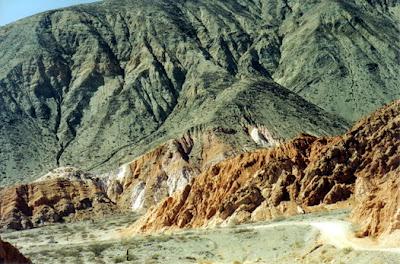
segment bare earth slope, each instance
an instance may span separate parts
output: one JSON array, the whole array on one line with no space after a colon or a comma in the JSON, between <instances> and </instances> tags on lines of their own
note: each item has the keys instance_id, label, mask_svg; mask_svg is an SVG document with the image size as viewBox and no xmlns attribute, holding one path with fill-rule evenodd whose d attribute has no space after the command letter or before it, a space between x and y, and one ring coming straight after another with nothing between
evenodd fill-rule
<instances>
[{"instance_id":1,"label":"bare earth slope","mask_svg":"<svg viewBox=\"0 0 400 264\"><path fill-rule=\"evenodd\" d=\"M36 227L48 223L63 222L65 217L72 215L78 220L84 217L93 217L104 214L111 214L115 208L114 204L107 196L103 190L101 182L97 179L84 174L83 172L70 168L64 168L47 175L52 177L28 184L10 186L0 190L0 228L6 228L19 230Z\"/></svg>"},{"instance_id":2,"label":"bare earth slope","mask_svg":"<svg viewBox=\"0 0 400 264\"><path fill-rule=\"evenodd\" d=\"M382 234L389 234L395 231L400 232L400 129L400 101L398 101L390 107L381 109L368 118L359 123L356 130L355 137L359 138L367 136L370 143L367 148L369 153L367 161L362 164L364 172L357 175L355 192L355 196L358 201L358 206L354 209L352 218L363 226L359 235L370 236L376 236ZM371 134L376 128L380 128L375 133ZM390 138L394 140L387 140Z\"/></svg>"},{"instance_id":3,"label":"bare earth slope","mask_svg":"<svg viewBox=\"0 0 400 264\"><path fill-rule=\"evenodd\" d=\"M171 139L180 137L191 130L219 129L241 131L248 126L263 126L277 139L291 138L301 132L317 135L331 135L341 133L347 127L347 123L400 96L398 57L399 51L397 19L398 1L314 1L310 2L273 0L253 1L173 1L169 0L127 1L110 1L46 12L0 28L0 184L4 185L24 179L31 180L55 167L70 165L93 171L108 171ZM234 137L236 151L241 151L249 137L241 132ZM246 147L254 149L258 145L250 140ZM306 97L308 102L293 93Z\"/></svg>"},{"instance_id":4,"label":"bare earth slope","mask_svg":"<svg viewBox=\"0 0 400 264\"><path fill-rule=\"evenodd\" d=\"M398 214L398 175L400 151L399 130L400 101L395 101L358 123L347 133L340 137L318 139L304 135L292 141L275 148L245 153L212 166L197 177L181 192L167 198L147 213L147 215L133 227L134 231L148 232L172 228L195 227L224 222L240 222L269 219L279 215L295 214L314 210L313 207L331 204L346 200L351 197L356 189L356 197L360 200L354 212L353 220L363 225L362 229L365 235L376 236L399 229Z\"/></svg>"},{"instance_id":5,"label":"bare earth slope","mask_svg":"<svg viewBox=\"0 0 400 264\"><path fill-rule=\"evenodd\" d=\"M77 219L99 216L115 211L142 211L160 202L135 228L147 232L172 227L196 227L223 222L232 223L270 219L283 215L289 215L322 209L327 206L339 207L350 205L342 202L346 201L354 195L359 204L354 213L354 221L362 221L361 235L378 235L398 230L398 212L397 179L399 162L399 100L357 123L354 128L344 135L330 138L318 138L304 134L286 144L273 141L265 129L248 127L248 131L256 131L259 138L270 148L239 154L227 142L229 137L236 134L232 130L193 131L176 140L171 140L140 157L120 167L118 171L99 176L71 168L62 168L53 171L33 183L7 187L0 190L0 226L15 229L29 228L47 223L64 221L66 217ZM237 154L235 158L228 157Z\"/></svg>"}]
</instances>

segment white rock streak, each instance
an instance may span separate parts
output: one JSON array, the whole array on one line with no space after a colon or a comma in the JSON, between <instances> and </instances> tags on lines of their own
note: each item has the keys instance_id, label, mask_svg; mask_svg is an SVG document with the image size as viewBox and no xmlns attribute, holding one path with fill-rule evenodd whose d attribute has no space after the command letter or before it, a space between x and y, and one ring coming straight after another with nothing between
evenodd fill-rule
<instances>
[{"instance_id":1,"label":"white rock streak","mask_svg":"<svg viewBox=\"0 0 400 264\"><path fill-rule=\"evenodd\" d=\"M168 176L167 184L168 188L168 195L171 196L174 192L183 190L186 185L189 184L193 176L192 175L189 171L183 168L182 170L175 171L174 173L170 173Z\"/></svg>"},{"instance_id":2,"label":"white rock streak","mask_svg":"<svg viewBox=\"0 0 400 264\"><path fill-rule=\"evenodd\" d=\"M270 147L278 145L278 142L273 138L271 134L267 129L263 127L259 128L257 127L253 127L250 132L250 136L254 142L258 145L265 147Z\"/></svg>"},{"instance_id":3,"label":"white rock streak","mask_svg":"<svg viewBox=\"0 0 400 264\"><path fill-rule=\"evenodd\" d=\"M134 212L135 211L142 209L144 204L145 188L145 184L144 182L140 182L132 189L131 204L131 208Z\"/></svg>"}]
</instances>

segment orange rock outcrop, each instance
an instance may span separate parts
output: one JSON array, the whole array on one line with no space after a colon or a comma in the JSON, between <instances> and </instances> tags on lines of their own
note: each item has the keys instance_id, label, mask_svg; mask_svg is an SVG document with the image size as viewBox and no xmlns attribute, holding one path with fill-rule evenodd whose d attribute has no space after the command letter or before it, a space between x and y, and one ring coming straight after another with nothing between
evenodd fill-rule
<instances>
[{"instance_id":1,"label":"orange rock outcrop","mask_svg":"<svg viewBox=\"0 0 400 264\"><path fill-rule=\"evenodd\" d=\"M65 217L72 216L78 219L119 210L146 209L155 204L159 204L149 209L144 217L131 228L131 232L149 232L172 228L198 227L221 223L236 223L270 219L280 215L289 215L322 209L327 205L348 206L357 201L351 219L361 224L360 235L376 236L400 229L400 185L399 181L400 147L400 101L396 101L357 123L346 135L328 138L318 138L304 134L289 142L281 144L274 148L262 149L237 155L232 158L226 158L240 151L224 141L218 130L185 135L180 139L172 140L126 165L121 172L100 179L88 173L67 169L50 173L36 182L0 189L0 227L19 229L30 228L44 223L62 221Z\"/></svg>"},{"instance_id":2,"label":"orange rock outcrop","mask_svg":"<svg viewBox=\"0 0 400 264\"><path fill-rule=\"evenodd\" d=\"M119 172L104 175L100 178L95 175L70 167L57 168L33 183L5 187L0 190L0 228L24 229L38 226L43 224L62 221L67 217L75 219L87 218L116 211L121 212L131 210L140 211L145 210L171 194L182 189L204 168L224 159L234 151L231 145L225 143L219 136L227 131L206 131L187 133L182 138L169 141L163 144L122 167Z\"/></svg>"},{"instance_id":3,"label":"orange rock outcrop","mask_svg":"<svg viewBox=\"0 0 400 264\"><path fill-rule=\"evenodd\" d=\"M355 188L355 197L358 202L352 214L352 219L361 224L361 229L359 233L362 236L377 236L383 234L390 234L396 230L400 230L400 101L396 101L388 107L381 109L366 119L360 122L353 131L352 136L357 140L364 138L369 139L364 141L366 151L360 164L360 173L358 173Z\"/></svg>"},{"instance_id":4,"label":"orange rock outcrop","mask_svg":"<svg viewBox=\"0 0 400 264\"><path fill-rule=\"evenodd\" d=\"M397 229L399 216L398 168L399 164L399 131L400 101L396 101L355 125L349 132L340 137L318 139L312 136L304 135L273 149L265 149L242 154L234 158L225 160L211 167L192 180L191 184L187 185L183 191L165 199L159 205L152 209L132 228L132 232L149 232L172 228L197 227L220 222L233 220L238 221L261 220L270 218L280 214L294 214L304 210L312 210L312 206L331 204L350 199L356 188L356 197L361 201L353 213L353 220L362 223L367 222L364 233L370 235L379 235L387 229ZM360 195L360 188L369 195ZM388 205L383 209L384 204Z\"/></svg>"},{"instance_id":5,"label":"orange rock outcrop","mask_svg":"<svg viewBox=\"0 0 400 264\"><path fill-rule=\"evenodd\" d=\"M213 164L225 159L235 151L233 147L225 142L219 136L225 132L211 130L198 132L188 133L178 139L171 140L161 145L155 149L143 155L122 167L118 173L110 176L107 182L107 193L110 198L117 203L120 208L124 209L142 211L156 204L166 197L171 196L175 191L180 191L196 176L203 170Z\"/></svg>"},{"instance_id":6,"label":"orange rock outcrop","mask_svg":"<svg viewBox=\"0 0 400 264\"><path fill-rule=\"evenodd\" d=\"M59 222L63 221L63 218L73 214L77 217L87 214L97 214L108 211L115 206L106 195L97 179L68 179L63 177L48 179L28 184L7 187L0 190L0 227L10 228L19 230L38 226L46 223Z\"/></svg>"}]
</instances>

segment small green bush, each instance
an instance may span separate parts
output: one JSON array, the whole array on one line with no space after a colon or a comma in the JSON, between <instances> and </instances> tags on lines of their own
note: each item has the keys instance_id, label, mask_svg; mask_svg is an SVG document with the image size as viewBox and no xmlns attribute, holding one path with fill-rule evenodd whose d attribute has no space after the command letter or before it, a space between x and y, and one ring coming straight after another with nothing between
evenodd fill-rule
<instances>
[{"instance_id":1,"label":"small green bush","mask_svg":"<svg viewBox=\"0 0 400 264\"><path fill-rule=\"evenodd\" d=\"M104 251L111 246L108 244L93 244L89 246L88 249L90 251L97 257L101 256Z\"/></svg>"},{"instance_id":2,"label":"small green bush","mask_svg":"<svg viewBox=\"0 0 400 264\"><path fill-rule=\"evenodd\" d=\"M114 257L113 260L114 263L121 263L125 261L126 259L125 255L124 257L120 256L116 256L118 257Z\"/></svg>"}]
</instances>

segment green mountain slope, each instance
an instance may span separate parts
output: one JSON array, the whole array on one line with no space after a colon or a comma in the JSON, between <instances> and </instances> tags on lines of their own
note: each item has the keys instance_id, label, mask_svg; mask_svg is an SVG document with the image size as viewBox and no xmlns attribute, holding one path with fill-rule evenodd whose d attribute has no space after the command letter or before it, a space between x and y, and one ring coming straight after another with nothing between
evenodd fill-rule
<instances>
[{"instance_id":1,"label":"green mountain slope","mask_svg":"<svg viewBox=\"0 0 400 264\"><path fill-rule=\"evenodd\" d=\"M119 1L115 0L46 12L0 28L0 185L24 179L29 180L54 167L69 164L96 171L105 171L191 129L205 130L217 127L241 131L247 126L266 127L276 139L290 138L301 132L320 135L341 133L349 122L373 110L378 106L400 96L399 81L399 49L396 13L398 2L332 1L310 1L305 4L300 1L249 1L231 0L183 1L161 0ZM258 147L245 132L240 132L235 140L238 150Z\"/></svg>"}]
</instances>

